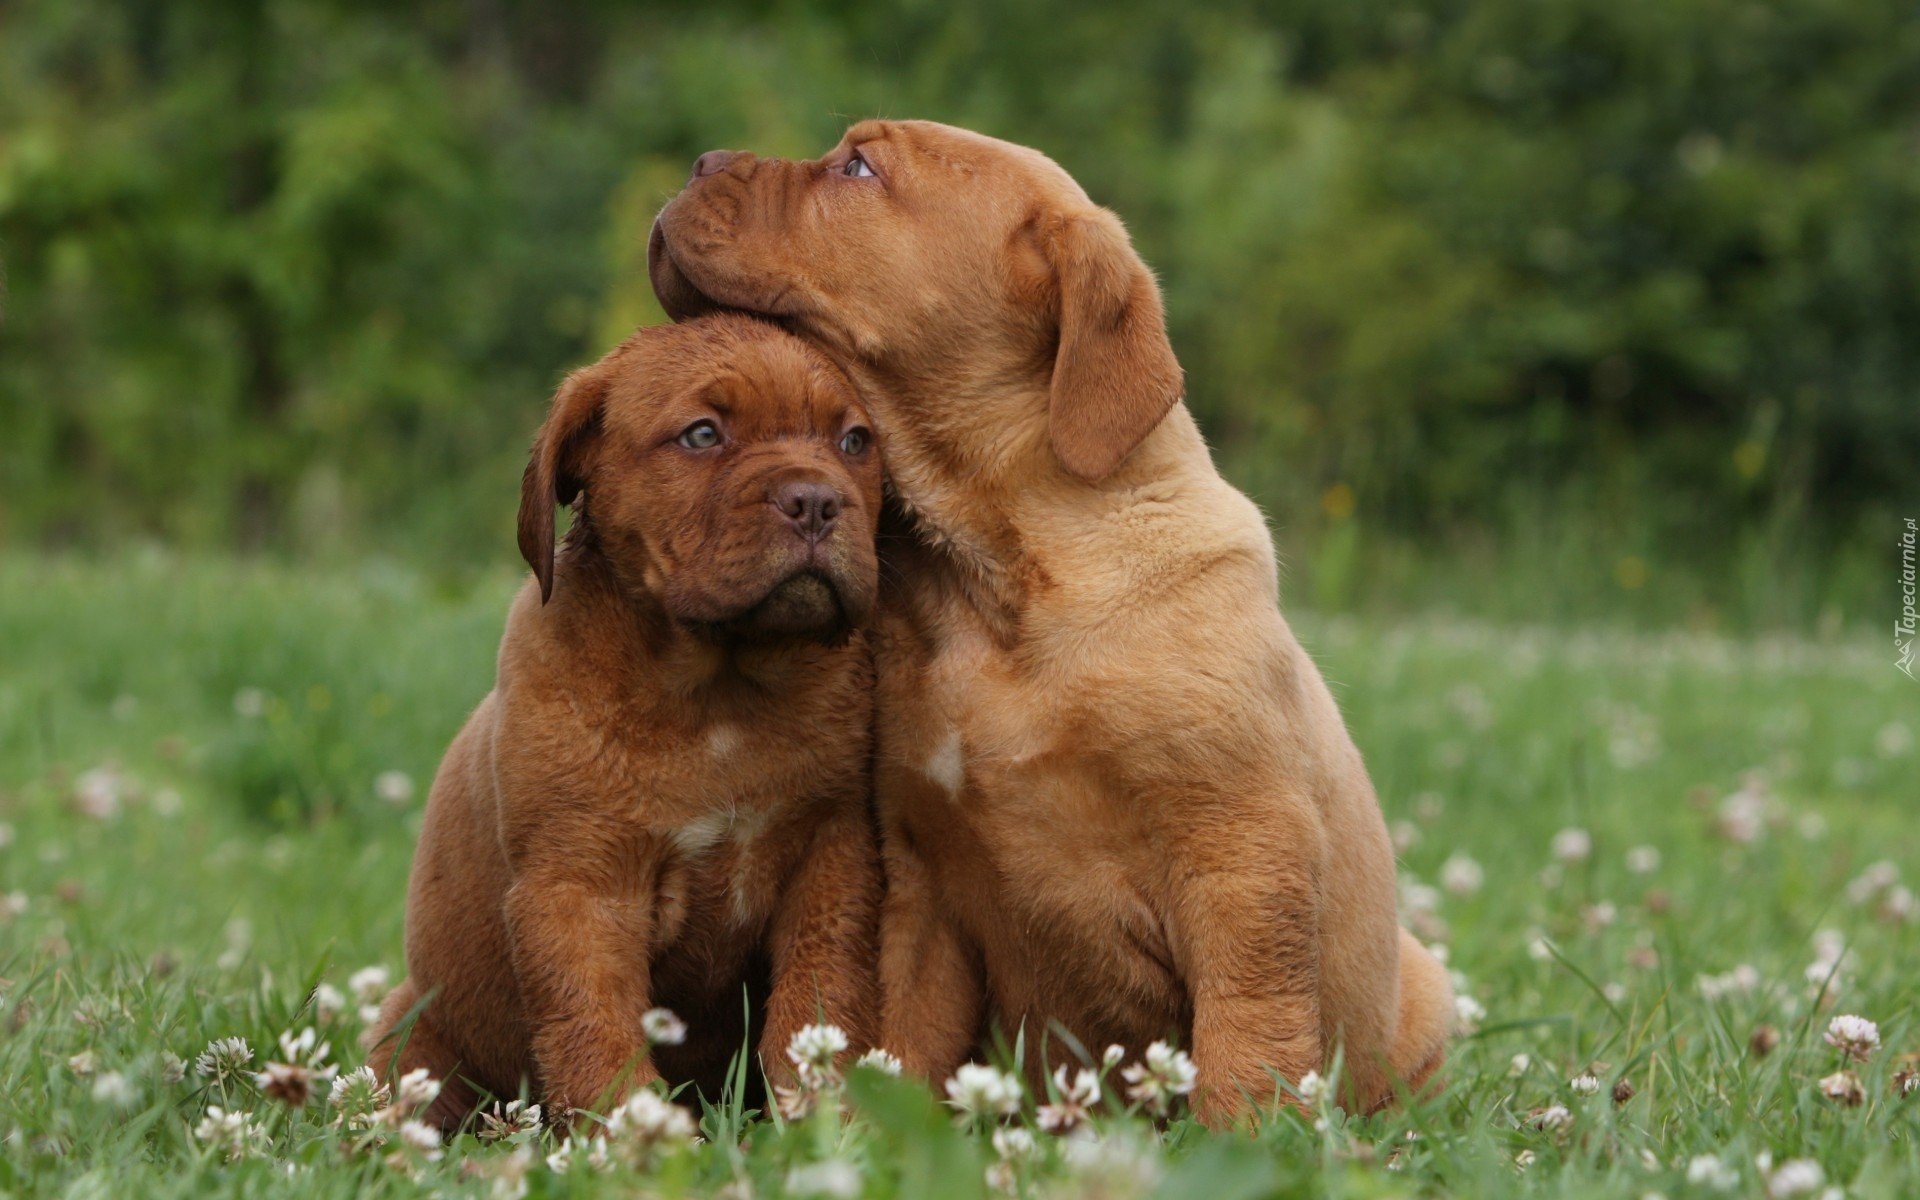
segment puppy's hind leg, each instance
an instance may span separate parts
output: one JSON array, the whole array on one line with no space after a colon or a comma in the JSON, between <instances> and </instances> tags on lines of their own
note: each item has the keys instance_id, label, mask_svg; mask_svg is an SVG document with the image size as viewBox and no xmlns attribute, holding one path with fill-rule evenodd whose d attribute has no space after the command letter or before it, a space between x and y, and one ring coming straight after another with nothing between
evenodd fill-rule
<instances>
[{"instance_id":1,"label":"puppy's hind leg","mask_svg":"<svg viewBox=\"0 0 1920 1200\"><path fill-rule=\"evenodd\" d=\"M1444 1059L1447 1044L1455 1025L1455 1008L1451 981L1445 967L1404 928L1400 930L1400 1007L1388 1065L1391 1086L1404 1088L1408 1094L1417 1094L1434 1082L1433 1078ZM1391 1089L1377 1098L1376 1107L1385 1107L1396 1098Z\"/></svg>"},{"instance_id":2,"label":"puppy's hind leg","mask_svg":"<svg viewBox=\"0 0 1920 1200\"><path fill-rule=\"evenodd\" d=\"M392 990L381 1004L379 1016L362 1036L361 1044L377 1077L392 1088L407 1073L423 1068L442 1085L437 1098L417 1117L447 1133L457 1130L481 1098L459 1073L461 1060L437 1033L426 1007L415 1013L423 994L409 978Z\"/></svg>"}]
</instances>

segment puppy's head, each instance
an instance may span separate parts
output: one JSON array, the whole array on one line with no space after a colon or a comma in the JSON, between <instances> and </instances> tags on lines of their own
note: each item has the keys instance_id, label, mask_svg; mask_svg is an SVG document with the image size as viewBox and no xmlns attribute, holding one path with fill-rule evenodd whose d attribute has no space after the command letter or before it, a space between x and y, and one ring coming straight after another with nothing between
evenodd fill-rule
<instances>
[{"instance_id":1,"label":"puppy's head","mask_svg":"<svg viewBox=\"0 0 1920 1200\"><path fill-rule=\"evenodd\" d=\"M1115 215L1096 206L1063 170L1037 151L930 122L864 121L819 160L793 161L716 150L701 157L687 186L657 218L650 244L650 274L657 296L676 318L728 307L772 316L895 382L944 396L1005 397L1011 380L1035 382L1024 394L1044 396L1045 412L995 414L1006 418L1044 420L1048 442L1063 468L1085 480L1106 476L1158 424L1182 393L1182 376L1166 334L1159 290ZM882 414L905 422L938 414Z\"/></svg>"},{"instance_id":2,"label":"puppy's head","mask_svg":"<svg viewBox=\"0 0 1920 1200\"><path fill-rule=\"evenodd\" d=\"M675 325L642 329L602 360L567 377L535 442L522 485L519 544L547 600L553 590L555 505L578 504L588 542L626 586L656 596L673 619L726 637L837 640L868 617L878 583L874 525L883 478L869 419L843 374L819 352L770 324L737 315L722 315Z\"/></svg>"}]
</instances>

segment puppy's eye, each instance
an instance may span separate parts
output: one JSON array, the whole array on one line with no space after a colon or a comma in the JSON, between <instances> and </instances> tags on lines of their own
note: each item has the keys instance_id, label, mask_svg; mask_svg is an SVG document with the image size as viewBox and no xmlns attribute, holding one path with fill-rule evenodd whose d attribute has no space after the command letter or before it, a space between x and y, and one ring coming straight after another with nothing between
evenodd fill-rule
<instances>
[{"instance_id":1,"label":"puppy's eye","mask_svg":"<svg viewBox=\"0 0 1920 1200\"><path fill-rule=\"evenodd\" d=\"M843 174L850 177L872 177L876 174L863 156L855 152L843 168Z\"/></svg>"},{"instance_id":2,"label":"puppy's eye","mask_svg":"<svg viewBox=\"0 0 1920 1200\"><path fill-rule=\"evenodd\" d=\"M865 450L871 439L870 433L864 428L857 427L847 431L840 440L839 445L841 452L851 457L857 456Z\"/></svg>"},{"instance_id":3,"label":"puppy's eye","mask_svg":"<svg viewBox=\"0 0 1920 1200\"><path fill-rule=\"evenodd\" d=\"M702 450L717 446L722 440L722 435L716 423L711 420L702 420L694 423L681 432L677 440L679 444L689 449Z\"/></svg>"}]
</instances>

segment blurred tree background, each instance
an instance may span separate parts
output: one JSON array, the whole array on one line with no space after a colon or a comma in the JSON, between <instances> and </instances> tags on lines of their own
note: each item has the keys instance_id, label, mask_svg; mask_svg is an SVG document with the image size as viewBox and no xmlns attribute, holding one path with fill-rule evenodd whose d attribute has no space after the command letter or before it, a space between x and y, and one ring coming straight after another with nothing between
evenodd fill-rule
<instances>
[{"instance_id":1,"label":"blurred tree background","mask_svg":"<svg viewBox=\"0 0 1920 1200\"><path fill-rule=\"evenodd\" d=\"M467 0L391 5L344 0L0 1L0 249L7 285L0 351L0 545L99 551L131 541L298 557L403 556L453 574L513 561L511 517L523 451L557 377L657 313L643 271L647 223L701 149L818 154L857 116L925 116L1042 147L1123 216L1163 280L1193 403L1229 473L1262 500L1280 530L1292 594L1331 607L1450 602L1513 616L1619 613L1708 622L1882 621L1896 517L1920 503L1920 21L1911 0L1306 0L1195 5L1047 0L543 5Z\"/></svg>"}]
</instances>

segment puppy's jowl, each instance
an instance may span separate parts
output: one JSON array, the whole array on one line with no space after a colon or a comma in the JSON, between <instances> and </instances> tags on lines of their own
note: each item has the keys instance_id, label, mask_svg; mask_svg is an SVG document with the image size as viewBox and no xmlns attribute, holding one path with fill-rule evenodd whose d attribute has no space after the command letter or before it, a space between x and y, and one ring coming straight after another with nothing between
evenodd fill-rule
<instances>
[{"instance_id":1,"label":"puppy's jowl","mask_svg":"<svg viewBox=\"0 0 1920 1200\"><path fill-rule=\"evenodd\" d=\"M434 782L411 879L407 913L407 979L390 995L368 1040L377 1069L425 1067L447 1082L431 1118L455 1126L484 1093L511 1098L527 1088L559 1118L657 1078L718 1095L730 1056L750 1037L764 1069L781 1079L787 1040L819 1018L846 1029L857 1051L871 1040L876 1018L874 943L881 882L868 805L872 664L864 627L877 593L874 532L882 475L868 420L842 373L798 339L747 317L721 317L642 331L561 386L524 476L519 541L534 574L511 608L493 689L453 742ZM655 1005L684 1015L688 1040L647 1054L641 1017ZM555 552L555 504L576 505L573 529ZM393 1027L426 996L410 1029Z\"/></svg>"},{"instance_id":2,"label":"puppy's jowl","mask_svg":"<svg viewBox=\"0 0 1920 1200\"><path fill-rule=\"evenodd\" d=\"M836 355L874 409L910 535L893 540L878 635L876 786L889 885L882 930L883 1043L936 1080L975 1053L991 1025L1070 1061L1069 1035L1091 1050L1173 1037L1192 1049L1201 1115L1220 1124L1275 1098L1274 1073L1294 1082L1344 1056L1348 1102L1371 1107L1430 1077L1441 1059L1453 1012L1445 970L1396 923L1393 856L1372 785L1326 685L1278 612L1274 548L1259 512L1219 476L1187 410L1155 283L1116 219L1039 152L930 122L863 121L820 160L794 161L712 152L656 223L649 262L657 295L680 316L723 307L771 314Z\"/></svg>"}]
</instances>

